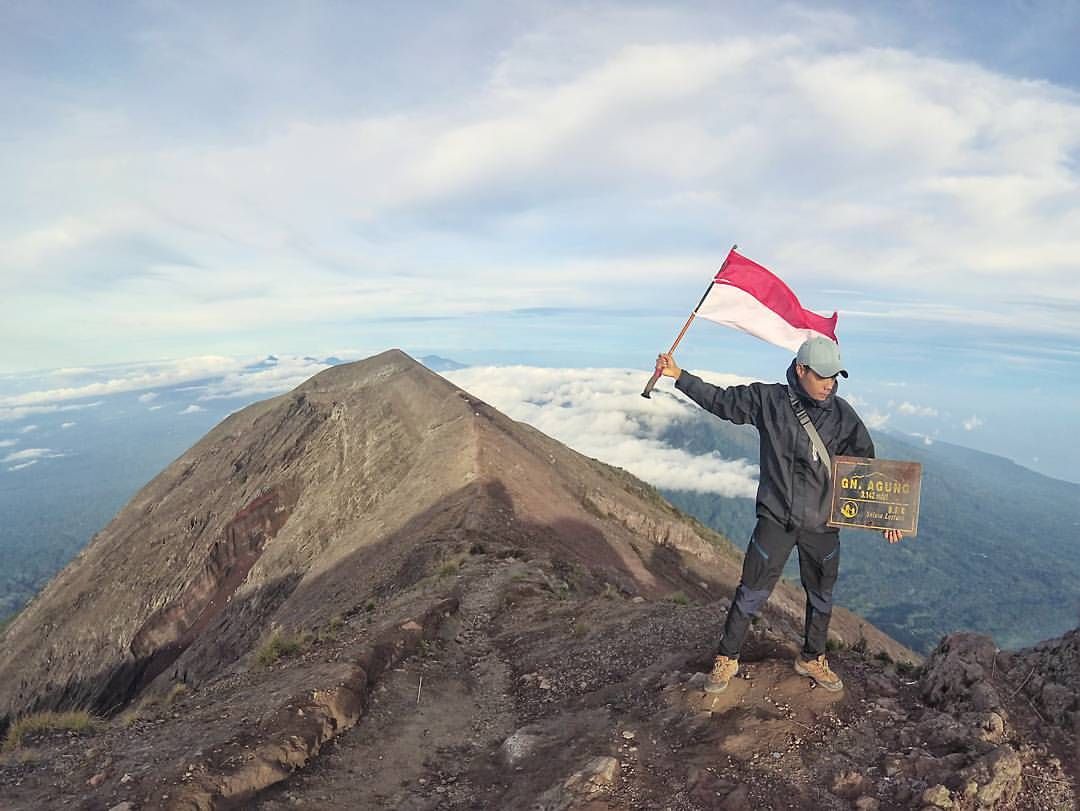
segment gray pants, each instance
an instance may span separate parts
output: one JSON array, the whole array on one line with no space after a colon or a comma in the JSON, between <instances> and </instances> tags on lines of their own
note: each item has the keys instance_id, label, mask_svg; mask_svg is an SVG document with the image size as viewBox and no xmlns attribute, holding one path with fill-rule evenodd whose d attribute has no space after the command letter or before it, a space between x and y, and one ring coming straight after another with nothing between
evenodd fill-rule
<instances>
[{"instance_id":1,"label":"gray pants","mask_svg":"<svg viewBox=\"0 0 1080 811\"><path fill-rule=\"evenodd\" d=\"M759 517L744 558L741 580L728 613L719 652L728 657L737 657L749 627L751 617L756 616L764 606L777 582L793 547L798 546L801 581L807 596L804 635L803 655L805 659L815 658L825 652L832 607L832 592L837 578L839 561L839 534L836 530L820 533L797 529L789 531L772 520Z\"/></svg>"}]
</instances>

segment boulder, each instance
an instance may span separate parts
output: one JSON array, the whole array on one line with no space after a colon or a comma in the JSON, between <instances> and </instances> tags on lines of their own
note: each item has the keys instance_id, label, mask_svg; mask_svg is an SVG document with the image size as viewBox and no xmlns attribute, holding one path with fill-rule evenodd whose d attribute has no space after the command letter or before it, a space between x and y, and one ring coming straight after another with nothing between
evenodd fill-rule
<instances>
[{"instance_id":1,"label":"boulder","mask_svg":"<svg viewBox=\"0 0 1080 811\"><path fill-rule=\"evenodd\" d=\"M837 773L833 778L830 788L831 793L845 799L854 799L871 791L873 786L870 780L858 772L850 770L846 770Z\"/></svg>"},{"instance_id":2,"label":"boulder","mask_svg":"<svg viewBox=\"0 0 1080 811\"><path fill-rule=\"evenodd\" d=\"M573 775L564 783L564 787L570 790L589 795L609 790L614 784L620 768L620 762L611 756L599 756L593 758L579 771Z\"/></svg>"},{"instance_id":3,"label":"boulder","mask_svg":"<svg viewBox=\"0 0 1080 811\"><path fill-rule=\"evenodd\" d=\"M994 711L1006 718L1002 701L991 681L997 649L993 639L984 635L961 631L944 637L926 662L920 685L922 697L928 704L947 712L977 711L982 712Z\"/></svg>"},{"instance_id":4,"label":"boulder","mask_svg":"<svg viewBox=\"0 0 1080 811\"><path fill-rule=\"evenodd\" d=\"M1017 752L1010 745L1001 745L962 771L960 775L962 779L976 783L978 787L975 795L979 806L992 807L999 802L1011 802L1021 790L1022 762Z\"/></svg>"},{"instance_id":5,"label":"boulder","mask_svg":"<svg viewBox=\"0 0 1080 811\"><path fill-rule=\"evenodd\" d=\"M934 808L947 809L952 809L954 805L949 791L944 785L938 784L925 789L921 797L922 802L926 805Z\"/></svg>"}]
</instances>

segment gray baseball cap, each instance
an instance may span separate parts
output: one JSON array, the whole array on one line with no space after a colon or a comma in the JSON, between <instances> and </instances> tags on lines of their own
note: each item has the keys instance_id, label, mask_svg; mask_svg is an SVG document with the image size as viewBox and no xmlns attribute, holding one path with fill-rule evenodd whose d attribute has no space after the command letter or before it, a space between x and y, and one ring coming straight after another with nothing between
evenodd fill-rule
<instances>
[{"instance_id":1,"label":"gray baseball cap","mask_svg":"<svg viewBox=\"0 0 1080 811\"><path fill-rule=\"evenodd\" d=\"M809 367L821 377L832 377L838 374L848 378L848 373L843 367L838 344L823 336L816 336L806 340L799 348L796 358L797 363Z\"/></svg>"}]
</instances>

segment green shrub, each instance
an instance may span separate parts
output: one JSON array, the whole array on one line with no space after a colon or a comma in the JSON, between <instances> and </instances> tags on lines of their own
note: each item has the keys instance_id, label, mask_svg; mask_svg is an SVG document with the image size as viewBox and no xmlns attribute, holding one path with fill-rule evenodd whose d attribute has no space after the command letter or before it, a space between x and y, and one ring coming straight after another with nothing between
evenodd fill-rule
<instances>
[{"instance_id":1,"label":"green shrub","mask_svg":"<svg viewBox=\"0 0 1080 811\"><path fill-rule=\"evenodd\" d=\"M256 654L256 660L259 665L267 667L275 663L281 659L293 656L301 652L311 639L307 634L289 634L276 629Z\"/></svg>"},{"instance_id":2,"label":"green shrub","mask_svg":"<svg viewBox=\"0 0 1080 811\"><path fill-rule=\"evenodd\" d=\"M545 573L542 575L544 579L544 584L551 593L557 598L561 600L565 600L569 598L571 587L569 583L564 580L549 575Z\"/></svg>"},{"instance_id":3,"label":"green shrub","mask_svg":"<svg viewBox=\"0 0 1080 811\"><path fill-rule=\"evenodd\" d=\"M690 600L686 594L681 591L677 591L667 597L672 602L678 605L690 605Z\"/></svg>"},{"instance_id":4,"label":"green shrub","mask_svg":"<svg viewBox=\"0 0 1080 811\"><path fill-rule=\"evenodd\" d=\"M906 676L916 677L920 670L915 664L907 660L901 660L896 663L896 669L898 674Z\"/></svg>"}]
</instances>

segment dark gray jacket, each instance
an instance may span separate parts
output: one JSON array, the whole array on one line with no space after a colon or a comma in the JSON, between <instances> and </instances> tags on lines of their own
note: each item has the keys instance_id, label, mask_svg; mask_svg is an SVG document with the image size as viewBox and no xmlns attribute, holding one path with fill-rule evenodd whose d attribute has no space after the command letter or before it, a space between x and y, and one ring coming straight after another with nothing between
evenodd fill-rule
<instances>
[{"instance_id":1,"label":"dark gray jacket","mask_svg":"<svg viewBox=\"0 0 1080 811\"><path fill-rule=\"evenodd\" d=\"M815 401L804 392L796 377L794 360L787 370L787 385L758 383L723 388L712 385L683 370L675 386L705 409L736 424L752 424L758 429L760 442L760 476L756 504L757 515L767 517L790 530L800 528L816 532L833 531L826 524L829 514L831 492L829 479L824 464L813 459L811 440L797 418L788 397L788 387L798 395L831 456L874 457L874 446L867 430L852 406L836 395L836 387L824 402Z\"/></svg>"}]
</instances>

